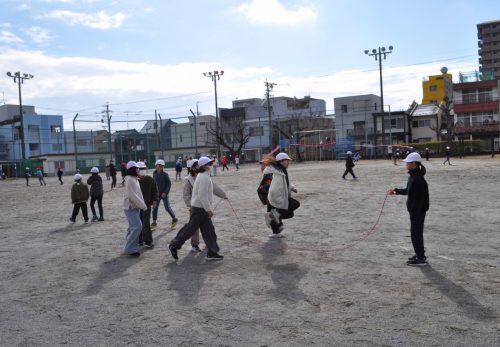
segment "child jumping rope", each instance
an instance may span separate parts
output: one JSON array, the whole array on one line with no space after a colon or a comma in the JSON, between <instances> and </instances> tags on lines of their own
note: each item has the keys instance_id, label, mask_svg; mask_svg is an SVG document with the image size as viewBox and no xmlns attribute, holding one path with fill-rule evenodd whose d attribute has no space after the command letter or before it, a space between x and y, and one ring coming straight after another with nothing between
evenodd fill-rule
<instances>
[{"instance_id":1,"label":"child jumping rope","mask_svg":"<svg viewBox=\"0 0 500 347\"><path fill-rule=\"evenodd\" d=\"M424 241L423 234L425 217L429 207L429 197L428 186L424 176L426 172L425 167L421 164L422 158L418 153L414 152L408 155L404 160L409 176L406 188L391 188L387 191L389 195L407 195L407 208L410 215L411 229L411 238L415 255L409 258L406 264L410 266L424 266L428 265L425 254Z\"/></svg>"}]
</instances>

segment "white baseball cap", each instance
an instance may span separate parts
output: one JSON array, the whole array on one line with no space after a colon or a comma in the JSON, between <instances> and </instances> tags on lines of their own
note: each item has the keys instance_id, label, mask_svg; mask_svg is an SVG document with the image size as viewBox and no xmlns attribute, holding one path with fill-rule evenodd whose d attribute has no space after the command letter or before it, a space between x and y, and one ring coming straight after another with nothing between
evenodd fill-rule
<instances>
[{"instance_id":1,"label":"white baseball cap","mask_svg":"<svg viewBox=\"0 0 500 347\"><path fill-rule=\"evenodd\" d=\"M126 166L127 170L128 169L135 167L139 167L138 164L134 161L129 161Z\"/></svg>"},{"instance_id":2,"label":"white baseball cap","mask_svg":"<svg viewBox=\"0 0 500 347\"><path fill-rule=\"evenodd\" d=\"M80 174L75 174L74 179L76 181L81 180L82 179L82 175Z\"/></svg>"},{"instance_id":3,"label":"white baseball cap","mask_svg":"<svg viewBox=\"0 0 500 347\"><path fill-rule=\"evenodd\" d=\"M161 159L160 159L155 162L155 166L158 165L166 166L165 165L165 161Z\"/></svg>"},{"instance_id":4,"label":"white baseball cap","mask_svg":"<svg viewBox=\"0 0 500 347\"><path fill-rule=\"evenodd\" d=\"M201 167L213 162L214 160L209 158L205 156L201 157L200 158L198 161L198 165Z\"/></svg>"},{"instance_id":5,"label":"white baseball cap","mask_svg":"<svg viewBox=\"0 0 500 347\"><path fill-rule=\"evenodd\" d=\"M198 159L191 159L193 160L188 160L187 165L188 168L191 168L194 164L198 163Z\"/></svg>"},{"instance_id":6,"label":"white baseball cap","mask_svg":"<svg viewBox=\"0 0 500 347\"><path fill-rule=\"evenodd\" d=\"M277 162L278 161L287 160L292 160L286 153L282 152L283 153L279 153L276 157Z\"/></svg>"},{"instance_id":7,"label":"white baseball cap","mask_svg":"<svg viewBox=\"0 0 500 347\"><path fill-rule=\"evenodd\" d=\"M413 152L414 153L410 153L403 161L408 163L413 162L421 162L422 160L422 159L419 153Z\"/></svg>"},{"instance_id":8,"label":"white baseball cap","mask_svg":"<svg viewBox=\"0 0 500 347\"><path fill-rule=\"evenodd\" d=\"M450 147L448 146L446 146L446 149L450 149Z\"/></svg>"},{"instance_id":9,"label":"white baseball cap","mask_svg":"<svg viewBox=\"0 0 500 347\"><path fill-rule=\"evenodd\" d=\"M147 169L147 167L145 163L143 162L137 162L137 167L139 167L139 169Z\"/></svg>"},{"instance_id":10,"label":"white baseball cap","mask_svg":"<svg viewBox=\"0 0 500 347\"><path fill-rule=\"evenodd\" d=\"M90 171L92 173L99 173L99 169L96 167L92 167Z\"/></svg>"},{"instance_id":11,"label":"white baseball cap","mask_svg":"<svg viewBox=\"0 0 500 347\"><path fill-rule=\"evenodd\" d=\"M352 155L352 152L351 151L347 151L346 155L347 154L348 155Z\"/></svg>"}]
</instances>

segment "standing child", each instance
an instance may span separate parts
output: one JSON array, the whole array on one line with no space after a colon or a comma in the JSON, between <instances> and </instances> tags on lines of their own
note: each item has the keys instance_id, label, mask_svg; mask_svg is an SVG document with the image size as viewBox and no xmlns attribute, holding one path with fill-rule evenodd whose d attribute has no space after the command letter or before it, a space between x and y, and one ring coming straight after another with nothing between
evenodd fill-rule
<instances>
[{"instance_id":1,"label":"standing child","mask_svg":"<svg viewBox=\"0 0 500 347\"><path fill-rule=\"evenodd\" d=\"M223 156L222 161L222 166L223 166L222 170L223 172L226 168L229 172L228 163L229 165L229 161L227 157L227 156Z\"/></svg>"},{"instance_id":2,"label":"standing child","mask_svg":"<svg viewBox=\"0 0 500 347\"><path fill-rule=\"evenodd\" d=\"M429 148L425 148L425 155L426 161L429 161L430 153L430 152Z\"/></svg>"},{"instance_id":3,"label":"standing child","mask_svg":"<svg viewBox=\"0 0 500 347\"><path fill-rule=\"evenodd\" d=\"M87 224L89 220L87 206L86 202L88 201L89 197L89 190L88 185L82 182L82 175L77 173L74 177L74 183L71 189L71 198L74 205L73 211L72 215L70 219L71 222L75 223L78 213L81 208L84 219L85 224Z\"/></svg>"},{"instance_id":4,"label":"standing child","mask_svg":"<svg viewBox=\"0 0 500 347\"><path fill-rule=\"evenodd\" d=\"M140 211L147 211L147 206L144 201L138 180L138 173L139 169L137 163L133 161L131 161L126 164L126 168L124 198L123 208L128 222L128 226L124 249L124 254L136 257L140 256L139 248L139 237L142 230L142 224L140 216Z\"/></svg>"},{"instance_id":5,"label":"standing child","mask_svg":"<svg viewBox=\"0 0 500 347\"><path fill-rule=\"evenodd\" d=\"M274 161L272 157L262 160L266 166L264 170L264 175L272 174L272 179L269 188L268 197L267 212L265 216L266 223L272 230L271 238L275 238L284 237L281 233L283 230L283 224L282 220L292 218L296 209L300 207L300 203L291 197L291 192L297 193L297 189L289 182L288 169L291 159L286 153L279 153Z\"/></svg>"},{"instance_id":6,"label":"standing child","mask_svg":"<svg viewBox=\"0 0 500 347\"><path fill-rule=\"evenodd\" d=\"M411 229L411 238L415 254L407 260L407 265L412 266L423 266L428 265L425 254L424 241L423 234L425 217L429 207L429 197L428 186L424 176L426 172L425 168L421 163L421 157L417 152L409 154L405 160L409 176L406 188L399 189L395 188L390 188L387 194L394 195L407 195L407 208L410 215Z\"/></svg>"},{"instance_id":7,"label":"standing child","mask_svg":"<svg viewBox=\"0 0 500 347\"><path fill-rule=\"evenodd\" d=\"M116 178L117 172L116 167L114 164L113 160L110 160L109 164L109 168L110 174L112 180L111 189L116 188L116 184L117 182Z\"/></svg>"},{"instance_id":8,"label":"standing child","mask_svg":"<svg viewBox=\"0 0 500 347\"><path fill-rule=\"evenodd\" d=\"M29 183L29 177L31 177L30 171L29 167L26 167L24 175L26 180L26 185L29 186L30 186Z\"/></svg>"},{"instance_id":9,"label":"standing child","mask_svg":"<svg viewBox=\"0 0 500 347\"><path fill-rule=\"evenodd\" d=\"M147 171L147 165L143 162L138 162L139 171L138 175L138 179L143 198L147 206L146 210L140 212L140 215L142 223L142 229L141 233L139 237L139 246L145 244L147 248L154 248L152 233L150 224L151 212L151 207L156 208L159 199L158 196L158 189L155 180L150 176L146 175Z\"/></svg>"},{"instance_id":10,"label":"standing child","mask_svg":"<svg viewBox=\"0 0 500 347\"><path fill-rule=\"evenodd\" d=\"M42 186L46 186L46 184L44 180L43 172L39 167L36 172L36 175L39 180L40 185Z\"/></svg>"},{"instance_id":11,"label":"standing child","mask_svg":"<svg viewBox=\"0 0 500 347\"><path fill-rule=\"evenodd\" d=\"M211 176L214 176L214 178L217 174L217 168L219 164L219 162L216 156L214 156L212 157L213 163L211 166Z\"/></svg>"},{"instance_id":12,"label":"standing child","mask_svg":"<svg viewBox=\"0 0 500 347\"><path fill-rule=\"evenodd\" d=\"M165 164L164 160L158 159L155 164L155 170L153 174L153 177L157 185L159 194L160 201L162 201L165 209L172 219L171 229L175 228L178 220L176 217L174 212L170 205L169 200L169 195L171 187L171 182L169 178L168 173L164 171ZM157 225L157 219L158 215L159 203L153 210L152 214L153 222L151 226L154 229Z\"/></svg>"},{"instance_id":13,"label":"standing child","mask_svg":"<svg viewBox=\"0 0 500 347\"><path fill-rule=\"evenodd\" d=\"M103 214L103 210L102 203L104 190L103 189L103 185L101 176L99 174L99 170L96 166L91 169L91 176L88 178L87 183L90 187L90 192L91 200L90 205L93 216L92 221L104 221ZM96 211L94 205L97 200L99 212L99 219L97 216Z\"/></svg>"},{"instance_id":14,"label":"standing child","mask_svg":"<svg viewBox=\"0 0 500 347\"><path fill-rule=\"evenodd\" d=\"M177 161L175 166L176 176L175 180L182 180L182 172L183 168L182 164L182 160L180 157Z\"/></svg>"},{"instance_id":15,"label":"standing child","mask_svg":"<svg viewBox=\"0 0 500 347\"><path fill-rule=\"evenodd\" d=\"M449 165L452 165L450 161L450 155L451 157L450 148L448 145L446 148L446 152L445 154L446 158L444 162L443 163L444 166L447 161Z\"/></svg>"},{"instance_id":16,"label":"standing child","mask_svg":"<svg viewBox=\"0 0 500 347\"><path fill-rule=\"evenodd\" d=\"M357 179L352 169L355 165L352 159L352 153L351 151L347 151L346 164L345 163L346 169L342 177L344 180L346 176L349 172L352 175L353 179Z\"/></svg>"},{"instance_id":17,"label":"standing child","mask_svg":"<svg viewBox=\"0 0 500 347\"><path fill-rule=\"evenodd\" d=\"M58 180L59 180L61 185L63 185L62 177L63 175L63 171L61 167L59 165L57 172Z\"/></svg>"},{"instance_id":18,"label":"standing child","mask_svg":"<svg viewBox=\"0 0 500 347\"><path fill-rule=\"evenodd\" d=\"M240 160L238 155L236 155L234 159L235 167L236 165L236 170L239 171L239 168Z\"/></svg>"},{"instance_id":19,"label":"standing child","mask_svg":"<svg viewBox=\"0 0 500 347\"><path fill-rule=\"evenodd\" d=\"M110 169L109 165L106 165L105 168L105 172L106 180L110 180Z\"/></svg>"}]
</instances>

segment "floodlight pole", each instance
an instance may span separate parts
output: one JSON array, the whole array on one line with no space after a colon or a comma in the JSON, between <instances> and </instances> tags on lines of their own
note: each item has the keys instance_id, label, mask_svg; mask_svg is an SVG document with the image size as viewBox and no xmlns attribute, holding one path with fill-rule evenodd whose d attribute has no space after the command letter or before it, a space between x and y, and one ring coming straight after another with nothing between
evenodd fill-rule
<instances>
[{"instance_id":1,"label":"floodlight pole","mask_svg":"<svg viewBox=\"0 0 500 347\"><path fill-rule=\"evenodd\" d=\"M217 152L217 158L220 158L221 153L220 146L220 137L218 136L223 136L220 134L219 115L218 105L217 90L217 82L224 73L224 71L215 71L211 72L207 72L203 74L206 77L211 78L214 83L215 104L216 126L216 130Z\"/></svg>"}]
</instances>

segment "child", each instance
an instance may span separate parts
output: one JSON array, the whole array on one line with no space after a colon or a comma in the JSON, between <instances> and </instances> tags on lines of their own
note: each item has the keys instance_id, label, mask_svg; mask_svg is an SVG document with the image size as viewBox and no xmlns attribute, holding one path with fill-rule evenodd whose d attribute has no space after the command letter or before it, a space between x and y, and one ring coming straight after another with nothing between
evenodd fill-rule
<instances>
[{"instance_id":1,"label":"child","mask_svg":"<svg viewBox=\"0 0 500 347\"><path fill-rule=\"evenodd\" d=\"M213 160L207 157L202 157L198 160L199 172L193 186L192 193L192 197L190 201L191 210L189 222L182 227L176 236L169 244L169 249L174 259L178 259L177 251L181 248L184 243L195 234L199 228L202 235L208 251L206 257L207 260L223 260L223 256L219 254L219 247L217 243L217 236L212 222L213 212L213 195L216 190L216 186L210 177L210 170ZM228 199L226 195L221 189L217 195L224 199Z\"/></svg>"},{"instance_id":2,"label":"child","mask_svg":"<svg viewBox=\"0 0 500 347\"><path fill-rule=\"evenodd\" d=\"M163 202L164 207L167 212L172 218L171 229L174 229L176 225L178 220L175 215L175 213L171 207L169 201L169 195L171 187L171 182L168 173L164 171L165 164L164 160L158 159L155 164L156 169L153 173L153 177L158 187L159 195L160 202ZM156 221L157 221L159 205L157 205L152 212L153 223L151 225L152 228L156 228L157 224Z\"/></svg>"},{"instance_id":3,"label":"child","mask_svg":"<svg viewBox=\"0 0 500 347\"><path fill-rule=\"evenodd\" d=\"M183 168L182 164L182 160L180 157L177 161L175 166L176 176L175 180L182 180L182 172Z\"/></svg>"},{"instance_id":4,"label":"child","mask_svg":"<svg viewBox=\"0 0 500 347\"><path fill-rule=\"evenodd\" d=\"M39 180L40 185L42 186L46 186L46 183L45 183L42 170L39 167L36 172L36 175Z\"/></svg>"},{"instance_id":5,"label":"child","mask_svg":"<svg viewBox=\"0 0 500 347\"><path fill-rule=\"evenodd\" d=\"M239 168L240 160L238 155L235 155L234 162L236 167L236 171L239 171Z\"/></svg>"},{"instance_id":6,"label":"child","mask_svg":"<svg viewBox=\"0 0 500 347\"><path fill-rule=\"evenodd\" d=\"M226 168L229 171L228 165L229 161L227 157L228 156L223 156L222 162L222 166L223 166L222 170L223 172Z\"/></svg>"},{"instance_id":7,"label":"child","mask_svg":"<svg viewBox=\"0 0 500 347\"><path fill-rule=\"evenodd\" d=\"M446 158L444 162L443 161L443 165L445 165L447 161L449 165L452 165L450 161L450 155L451 155L450 151L450 147L448 146L446 146L446 152L445 154Z\"/></svg>"},{"instance_id":8,"label":"child","mask_svg":"<svg viewBox=\"0 0 500 347\"><path fill-rule=\"evenodd\" d=\"M29 183L29 177L31 177L30 170L28 166L27 168L26 166L24 175L26 180L26 185L29 186L30 186Z\"/></svg>"},{"instance_id":9,"label":"child","mask_svg":"<svg viewBox=\"0 0 500 347\"><path fill-rule=\"evenodd\" d=\"M106 180L108 180L109 182L110 178L110 169L109 165L106 165L105 168L105 172Z\"/></svg>"},{"instance_id":10,"label":"child","mask_svg":"<svg viewBox=\"0 0 500 347\"><path fill-rule=\"evenodd\" d=\"M139 168L137 162L131 161L126 164L124 199L123 207L128 223L128 228L124 248L124 254L136 257L141 256L138 248L139 242L139 236L142 230L142 224L140 216L140 210L145 211L148 209L143 197L138 180L138 174Z\"/></svg>"},{"instance_id":11,"label":"child","mask_svg":"<svg viewBox=\"0 0 500 347\"><path fill-rule=\"evenodd\" d=\"M102 203L104 190L103 189L103 185L101 176L99 174L99 170L96 166L91 169L91 176L88 178L87 183L90 187L90 192L91 200L90 205L93 216L92 221L104 221L103 214L103 210ZM97 216L94 205L97 200L99 212L99 219Z\"/></svg>"},{"instance_id":12,"label":"child","mask_svg":"<svg viewBox=\"0 0 500 347\"><path fill-rule=\"evenodd\" d=\"M352 175L353 179L357 179L352 169L355 165L352 159L352 153L351 151L347 151L346 164L346 169L342 177L344 180L345 178L345 176L349 173Z\"/></svg>"},{"instance_id":13,"label":"child","mask_svg":"<svg viewBox=\"0 0 500 347\"><path fill-rule=\"evenodd\" d=\"M264 171L264 175L272 174L272 179L267 198L268 199L267 212L265 216L266 223L272 230L271 238L278 238L282 237L283 225L282 220L292 218L294 215L294 210L300 207L300 203L291 197L291 192L297 193L297 189L292 185L290 184L287 170L289 166L291 159L286 153L279 153L274 161L272 157L264 159L263 162L267 165Z\"/></svg>"},{"instance_id":14,"label":"child","mask_svg":"<svg viewBox=\"0 0 500 347\"><path fill-rule=\"evenodd\" d=\"M74 177L75 182L71 189L71 198L74 205L73 213L70 219L71 222L75 223L78 214L80 209L81 208L84 219L85 224L88 224L89 219L88 216L86 201L87 202L89 198L89 190L88 185L82 182L82 175L77 173Z\"/></svg>"},{"instance_id":15,"label":"child","mask_svg":"<svg viewBox=\"0 0 500 347\"><path fill-rule=\"evenodd\" d=\"M146 175L147 169L147 165L143 162L138 162L139 171L138 178L140 187L144 201L147 206L147 210L140 212L140 215L143 227L141 233L139 237L139 246L144 244L148 248L154 248L152 233L150 224L151 212L151 207L156 208L159 198L158 189L155 180L150 176Z\"/></svg>"},{"instance_id":16,"label":"child","mask_svg":"<svg viewBox=\"0 0 500 347\"><path fill-rule=\"evenodd\" d=\"M61 167L59 165L57 172L58 180L59 180L61 185L63 185L62 177L63 175L63 171Z\"/></svg>"},{"instance_id":17,"label":"child","mask_svg":"<svg viewBox=\"0 0 500 347\"><path fill-rule=\"evenodd\" d=\"M409 154L405 160L407 169L410 176L407 183L407 187L402 189L390 188L387 194L394 195L407 195L407 208L410 215L411 227L411 238L415 254L407 260L407 265L412 266L424 266L428 265L425 254L423 232L425 217L429 207L429 195L427 182L424 178L426 171L425 167L421 163L421 156L415 152Z\"/></svg>"}]
</instances>

